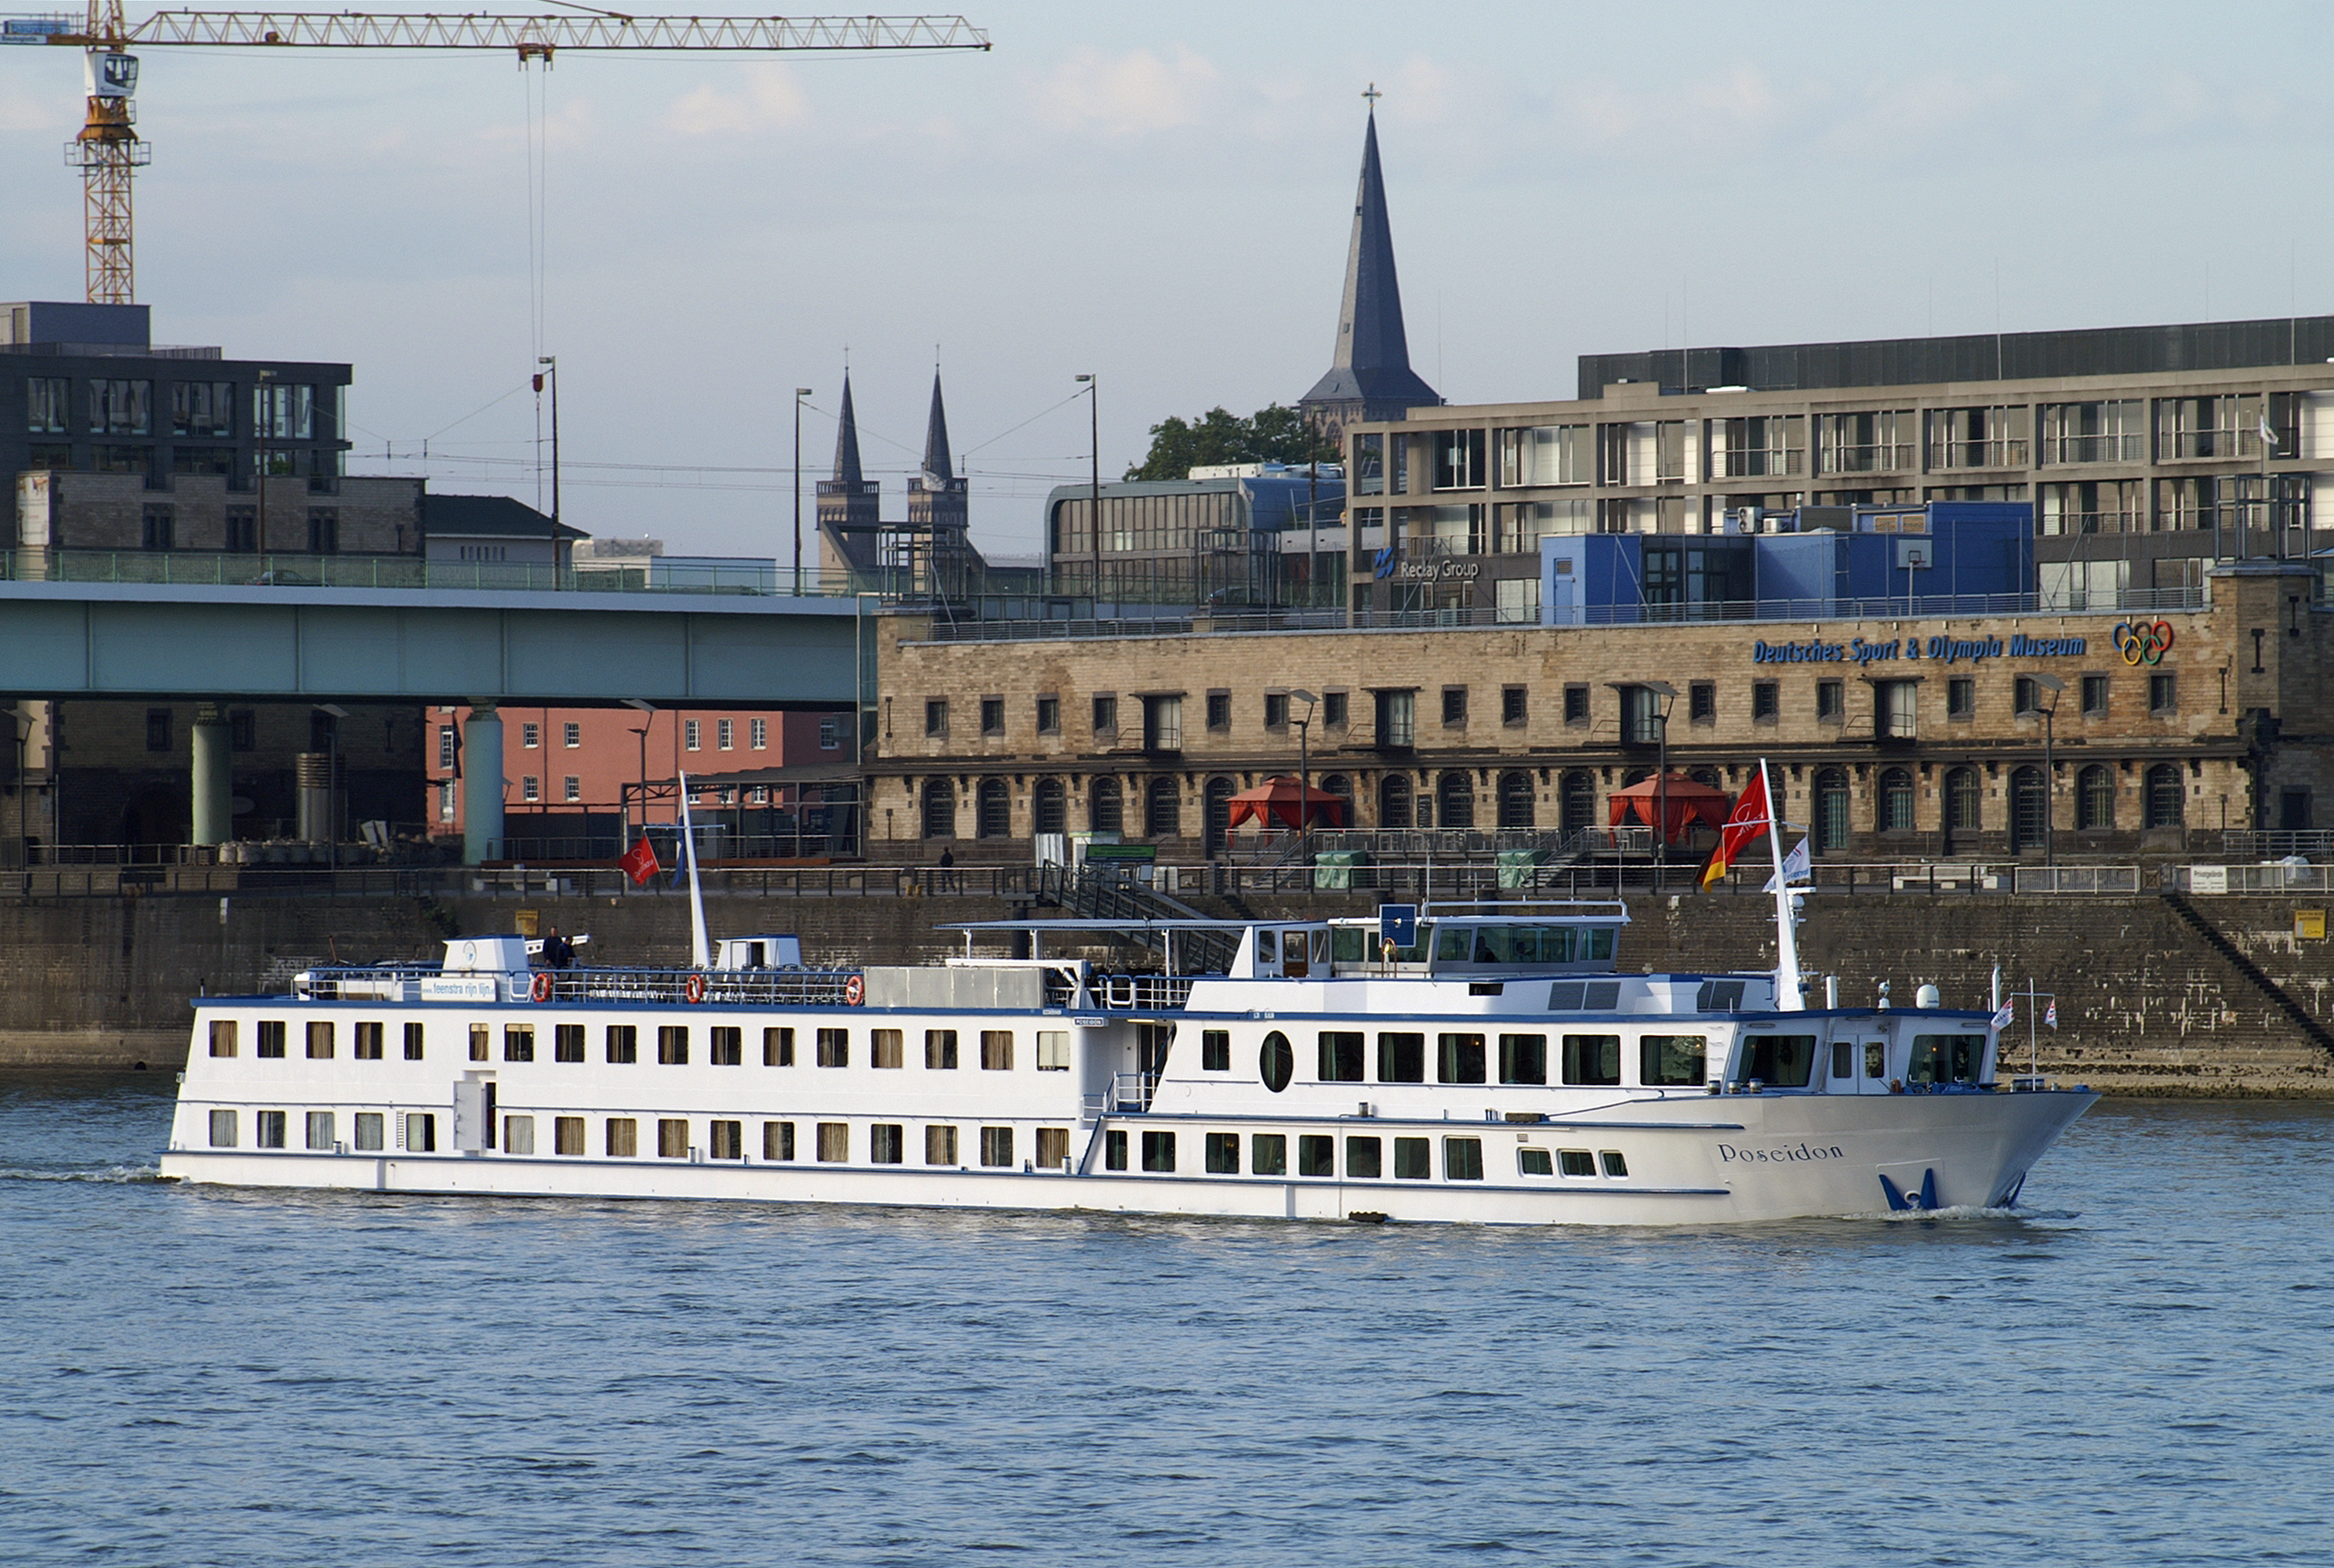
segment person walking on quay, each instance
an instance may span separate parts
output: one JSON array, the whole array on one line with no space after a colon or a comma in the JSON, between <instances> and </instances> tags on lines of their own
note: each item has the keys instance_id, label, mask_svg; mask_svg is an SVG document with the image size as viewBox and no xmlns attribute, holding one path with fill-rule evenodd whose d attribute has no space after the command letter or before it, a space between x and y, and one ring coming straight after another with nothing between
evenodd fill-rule
<instances>
[{"instance_id":1,"label":"person walking on quay","mask_svg":"<svg viewBox=\"0 0 2334 1568\"><path fill-rule=\"evenodd\" d=\"M954 868L955 864L951 848L944 845L939 861L938 889L942 891L961 891L960 880Z\"/></svg>"}]
</instances>

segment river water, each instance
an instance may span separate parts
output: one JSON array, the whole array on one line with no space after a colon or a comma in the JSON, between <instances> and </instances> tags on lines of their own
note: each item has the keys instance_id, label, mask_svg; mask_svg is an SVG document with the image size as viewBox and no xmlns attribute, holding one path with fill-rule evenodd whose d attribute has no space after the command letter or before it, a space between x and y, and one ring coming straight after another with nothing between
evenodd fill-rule
<instances>
[{"instance_id":1,"label":"river water","mask_svg":"<svg viewBox=\"0 0 2334 1568\"><path fill-rule=\"evenodd\" d=\"M2034 1173L2024 1213L1675 1231L1509 1231L198 1190L151 1180L170 1082L0 1078L0 1561L11 1564L1132 1563L1209 1565L1494 1562L1841 1564L2324 1563L2334 1557L2334 1106L2104 1103Z\"/></svg>"}]
</instances>

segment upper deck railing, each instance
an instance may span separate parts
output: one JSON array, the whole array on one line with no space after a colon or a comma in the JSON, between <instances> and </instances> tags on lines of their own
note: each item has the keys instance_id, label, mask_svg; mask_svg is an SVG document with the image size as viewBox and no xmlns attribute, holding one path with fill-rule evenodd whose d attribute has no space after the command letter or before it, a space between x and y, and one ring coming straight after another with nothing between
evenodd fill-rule
<instances>
[{"instance_id":1,"label":"upper deck railing","mask_svg":"<svg viewBox=\"0 0 2334 1568\"><path fill-rule=\"evenodd\" d=\"M198 551L104 551L15 549L0 551L0 581L172 586L332 588L358 590L608 592L690 595L793 596L792 572L773 565L691 565L681 563L654 569L588 562L564 568L548 563L429 561L416 556L287 553L262 554ZM848 597L866 586L843 574L805 571L802 597Z\"/></svg>"}]
</instances>

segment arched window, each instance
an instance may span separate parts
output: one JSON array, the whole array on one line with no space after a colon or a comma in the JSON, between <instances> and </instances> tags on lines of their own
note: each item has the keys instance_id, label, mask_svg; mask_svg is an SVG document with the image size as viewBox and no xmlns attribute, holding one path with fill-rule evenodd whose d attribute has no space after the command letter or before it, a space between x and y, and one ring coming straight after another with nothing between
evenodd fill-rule
<instances>
[{"instance_id":1,"label":"arched window","mask_svg":"<svg viewBox=\"0 0 2334 1568\"><path fill-rule=\"evenodd\" d=\"M1337 797L1344 804L1343 812L1337 813L1337 826L1351 829L1358 824L1353 807L1354 784L1350 776L1338 773L1325 774L1318 787L1325 793ZM1328 808L1316 806L1317 810L1326 812ZM1321 822L1327 822L1325 815Z\"/></svg>"},{"instance_id":2,"label":"arched window","mask_svg":"<svg viewBox=\"0 0 2334 1568\"><path fill-rule=\"evenodd\" d=\"M2149 766L2146 774L2146 825L2150 828L2175 827L2182 825L2185 816L2185 793L2178 765L2164 763Z\"/></svg>"},{"instance_id":3,"label":"arched window","mask_svg":"<svg viewBox=\"0 0 2334 1568\"><path fill-rule=\"evenodd\" d=\"M2041 768L2029 765L2014 769L2010 782L2011 848L2016 851L2043 847L2047 836L2049 819L2048 795Z\"/></svg>"},{"instance_id":4,"label":"arched window","mask_svg":"<svg viewBox=\"0 0 2334 1568\"><path fill-rule=\"evenodd\" d=\"M1622 784L1622 788L1628 788L1653 777L1654 773L1654 768L1639 766L1625 770Z\"/></svg>"},{"instance_id":5,"label":"arched window","mask_svg":"<svg viewBox=\"0 0 2334 1568\"><path fill-rule=\"evenodd\" d=\"M1905 768L1889 768L1882 773L1879 782L1877 827L1883 832L1910 832L1914 826L1914 788L1912 774Z\"/></svg>"},{"instance_id":6,"label":"arched window","mask_svg":"<svg viewBox=\"0 0 2334 1568\"><path fill-rule=\"evenodd\" d=\"M1577 832L1596 826L1596 784L1594 775L1588 769L1574 768L1564 773L1560 787L1560 826L1566 832Z\"/></svg>"},{"instance_id":7,"label":"arched window","mask_svg":"<svg viewBox=\"0 0 2334 1568\"><path fill-rule=\"evenodd\" d=\"M1047 834L1066 832L1067 819L1066 795L1062 782L1055 777L1037 780L1032 794L1032 824L1034 832Z\"/></svg>"},{"instance_id":8,"label":"arched window","mask_svg":"<svg viewBox=\"0 0 2334 1568\"><path fill-rule=\"evenodd\" d=\"M983 839L1007 837L1010 835L1010 794L1007 781L1001 778L987 778L979 782L977 795L977 836Z\"/></svg>"},{"instance_id":9,"label":"arched window","mask_svg":"<svg viewBox=\"0 0 2334 1568\"><path fill-rule=\"evenodd\" d=\"M1815 849L1819 852L1834 852L1846 849L1848 838L1848 784L1844 769L1829 768L1818 772L1814 782L1813 817Z\"/></svg>"},{"instance_id":10,"label":"arched window","mask_svg":"<svg viewBox=\"0 0 2334 1568\"><path fill-rule=\"evenodd\" d=\"M1123 831L1124 822L1123 797L1120 781L1114 776L1106 775L1095 778L1089 786L1089 824L1091 830L1099 832L1115 832Z\"/></svg>"},{"instance_id":11,"label":"arched window","mask_svg":"<svg viewBox=\"0 0 2334 1568\"><path fill-rule=\"evenodd\" d=\"M2115 797L2114 777L2110 767L2094 763L2079 769L2077 782L2077 829L2085 831L2114 828Z\"/></svg>"},{"instance_id":12,"label":"arched window","mask_svg":"<svg viewBox=\"0 0 2334 1568\"><path fill-rule=\"evenodd\" d=\"M1156 839L1180 836L1180 793L1176 778L1172 774L1156 774L1150 779L1147 785L1145 820L1145 836Z\"/></svg>"},{"instance_id":13,"label":"arched window","mask_svg":"<svg viewBox=\"0 0 2334 1568\"><path fill-rule=\"evenodd\" d=\"M1203 791L1204 852L1211 857L1223 852L1229 840L1230 801L1235 791L1235 782L1228 776L1217 775L1207 779Z\"/></svg>"},{"instance_id":14,"label":"arched window","mask_svg":"<svg viewBox=\"0 0 2334 1568\"><path fill-rule=\"evenodd\" d=\"M1390 771L1382 777L1379 792L1379 827L1393 829L1407 829L1413 824L1413 796L1412 781L1406 772Z\"/></svg>"},{"instance_id":15,"label":"arched window","mask_svg":"<svg viewBox=\"0 0 2334 1568\"><path fill-rule=\"evenodd\" d=\"M1502 828L1529 828L1535 825L1535 808L1536 801L1532 774L1527 769L1515 769L1503 772L1499 782L1498 810L1498 825Z\"/></svg>"},{"instance_id":16,"label":"arched window","mask_svg":"<svg viewBox=\"0 0 2334 1568\"><path fill-rule=\"evenodd\" d=\"M1962 766L1950 769L1945 779L1945 822L1949 830L1957 832L1974 832L1980 828L1982 791L1978 771L1973 767Z\"/></svg>"},{"instance_id":17,"label":"arched window","mask_svg":"<svg viewBox=\"0 0 2334 1568\"><path fill-rule=\"evenodd\" d=\"M1474 820L1474 799L1472 784L1470 773L1462 768L1443 771L1438 779L1437 824L1444 828L1472 828Z\"/></svg>"},{"instance_id":18,"label":"arched window","mask_svg":"<svg viewBox=\"0 0 2334 1568\"><path fill-rule=\"evenodd\" d=\"M944 777L936 777L926 781L923 796L923 837L950 839L955 836L956 801L953 782Z\"/></svg>"},{"instance_id":19,"label":"arched window","mask_svg":"<svg viewBox=\"0 0 2334 1568\"><path fill-rule=\"evenodd\" d=\"M1689 770L1688 776L1696 783L1712 789L1724 789L1718 770L1709 766L1700 766Z\"/></svg>"}]
</instances>

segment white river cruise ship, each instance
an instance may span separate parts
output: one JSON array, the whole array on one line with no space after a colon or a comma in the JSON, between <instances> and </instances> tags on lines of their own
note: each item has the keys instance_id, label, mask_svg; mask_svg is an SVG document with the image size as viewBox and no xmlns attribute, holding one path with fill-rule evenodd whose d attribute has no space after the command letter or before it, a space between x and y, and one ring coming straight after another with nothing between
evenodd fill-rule
<instances>
[{"instance_id":1,"label":"white river cruise ship","mask_svg":"<svg viewBox=\"0 0 2334 1568\"><path fill-rule=\"evenodd\" d=\"M1776 972L1624 974L1615 965L1626 908L1610 902L1425 908L1410 947L1393 948L1374 920L998 922L964 928L966 956L932 966L805 969L792 938L731 938L690 969L535 968L519 936L450 940L441 965L313 969L286 996L202 998L162 1172L187 1182L433 1193L725 1199L1408 1221L1690 1225L2013 1203L2036 1160L2097 1096L2028 1080L1997 1082L1998 1013L1939 1008L1802 1007L1793 944ZM1113 934L1140 934L1165 955L1165 973L1112 973L1061 950ZM1176 975L1178 956L1232 938L1238 949L1222 974ZM983 941L1030 956L980 957Z\"/></svg>"}]
</instances>

